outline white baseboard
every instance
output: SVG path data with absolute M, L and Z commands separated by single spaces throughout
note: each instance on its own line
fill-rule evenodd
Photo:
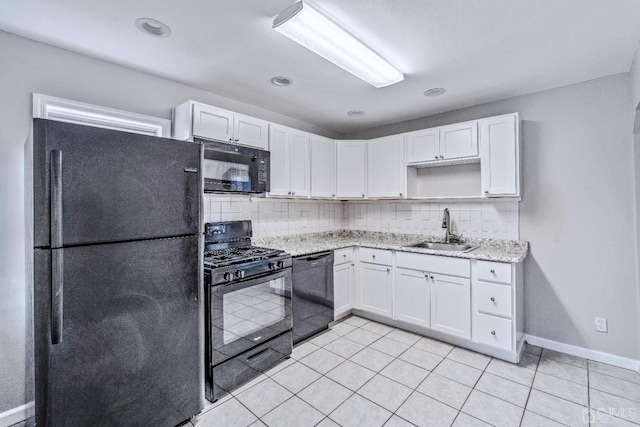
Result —
M 557 351 L 587 359 L 604 363 L 622 368 L 633 370 L 640 373 L 640 360 L 637 360 L 599 351 L 576 346 L 547 339 L 527 334 L 525 339 L 529 344 Z
M 34 416 L 34 403 L 33 401 L 26 404 L 9 410 L 4 412 L 0 413 L 0 427 L 7 427 L 25 420 L 33 416 Z

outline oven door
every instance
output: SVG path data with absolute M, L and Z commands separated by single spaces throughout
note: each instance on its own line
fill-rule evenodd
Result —
M 274 337 L 292 329 L 291 294 L 292 286 L 291 267 L 277 272 L 231 284 L 214 286 L 209 286 L 209 332 L 210 336 L 209 353 L 210 366 L 215 366 Z
M 205 142 L 204 147 L 203 170 L 205 191 L 224 192 L 261 193 L 269 190 L 268 184 L 269 166 L 269 152 L 230 144 L 211 142 Z

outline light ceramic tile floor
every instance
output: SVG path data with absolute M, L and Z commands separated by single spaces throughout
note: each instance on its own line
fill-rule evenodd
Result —
M 527 345 L 520 364 L 516 365 L 361 318 L 352 316 L 333 326 L 331 330 L 297 346 L 289 359 L 205 409 L 191 424 L 200 427 L 299 427 L 458 426 L 607 426 L 640 426 L 640 374 L 627 370 L 561 353 Z

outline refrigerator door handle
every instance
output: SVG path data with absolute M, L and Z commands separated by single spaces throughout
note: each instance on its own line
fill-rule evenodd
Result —
M 59 150 L 52 150 L 50 154 L 50 182 L 51 188 L 50 199 L 51 210 L 50 214 L 51 232 L 52 261 L 51 306 L 51 338 L 52 344 L 59 344 L 62 340 L 63 318 L 63 248 L 63 230 L 62 223 L 63 219 L 62 202 L 62 152 Z
M 52 268 L 51 299 L 51 341 L 53 345 L 58 344 L 62 342 L 63 319 L 63 266 L 64 268 L 63 253 L 64 249 L 54 249 L 51 251 L 52 255 Z
M 59 248 L 63 246 L 62 201 L 62 152 L 59 150 L 52 150 L 50 154 L 50 181 L 51 185 L 50 200 L 51 209 L 50 213 L 51 233 L 51 249 Z

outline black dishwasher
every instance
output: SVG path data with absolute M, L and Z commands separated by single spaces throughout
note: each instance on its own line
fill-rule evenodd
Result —
M 328 324 L 334 320 L 333 271 L 333 251 L 328 251 L 309 255 L 294 257 L 292 264 L 292 301 L 293 323 L 293 343 L 295 344 L 328 328 Z

